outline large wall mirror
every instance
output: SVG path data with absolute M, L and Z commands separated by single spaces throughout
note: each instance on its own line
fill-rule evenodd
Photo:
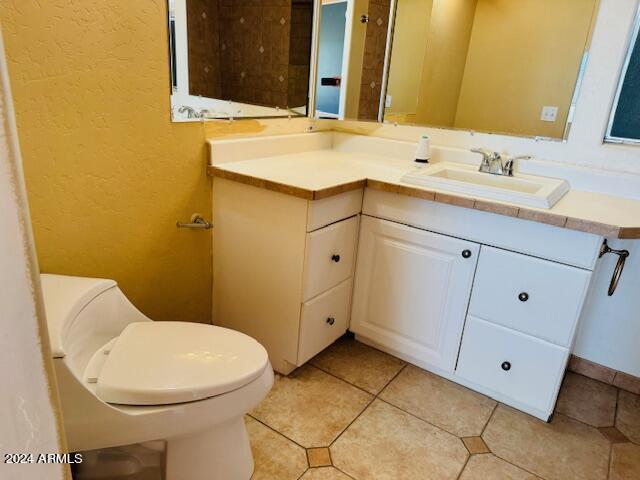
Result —
M 316 116 L 410 124 L 558 139 L 567 138 L 581 77 L 586 64 L 589 42 L 599 0 L 326 0 L 322 3 L 319 41 Z
M 172 120 L 181 121 L 221 118 L 301 116 L 307 115 L 314 4 L 314 0 L 168 0 L 171 80 L 171 98 Z

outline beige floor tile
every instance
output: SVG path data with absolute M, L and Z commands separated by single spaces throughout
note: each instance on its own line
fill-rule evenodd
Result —
M 283 480 L 297 480 L 307 468 L 307 460 L 305 450 L 257 421 L 249 417 L 245 417 L 255 463 L 255 469 L 251 480 L 270 480 L 274 479 Z
M 452 435 L 379 400 L 375 400 L 339 438 L 330 448 L 334 465 L 346 473 L 359 480 L 374 479 L 378 480 L 455 479 L 461 470 L 468 456 L 467 451 L 460 440 Z
M 347 381 L 371 393 L 376 394 L 392 379 L 405 364 L 403 361 L 350 338 L 343 337 L 312 359 L 311 363 L 321 369 Z
M 311 468 L 302 476 L 300 480 L 351 480 L 351 478 L 337 469 L 333 467 L 323 467 L 319 468 Z
M 250 414 L 306 448 L 328 446 L 368 404 L 373 397 L 363 391 L 309 365 L 305 365 L 286 377 L 277 376 L 273 387 L 266 399 Z
M 463 443 L 471 455 L 490 453 L 490 451 L 488 447 L 482 438 L 478 436 L 474 437 L 465 437 L 461 439 Z
M 616 427 L 633 442 L 640 444 L 640 396 L 632 393 L 621 390 L 619 393 L 617 414 L 616 419 Z
M 596 429 L 562 415 L 555 415 L 552 423 L 546 423 L 500 404 L 492 417 L 482 436 L 492 452 L 499 457 L 504 459 L 548 480 L 605 480 L 607 472 L 610 443 Z
M 617 389 L 610 385 L 567 371 L 558 399 L 555 411 L 594 426 L 599 427 L 613 426 L 614 422 L 617 397 Z
M 329 466 L 332 464 L 329 449 L 326 447 L 321 447 L 319 448 L 313 448 L 307 449 L 307 453 L 308 461 L 310 467 L 318 467 Z
M 409 365 L 380 393 L 380 398 L 460 437 L 467 437 L 480 435 L 495 406 L 496 402 L 480 394 L 413 366 Z
M 470 458 L 459 480 L 535 480 L 539 478 L 491 454 L 484 454 L 482 455 L 475 455 Z
M 600 433 L 612 443 L 626 443 L 630 440 L 616 428 L 614 427 L 600 427 L 598 429 Z
M 640 446 L 629 443 L 625 444 L 617 444 L 613 446 L 611 462 L 611 467 L 609 479 L 612 480 L 635 480 L 640 479 Z

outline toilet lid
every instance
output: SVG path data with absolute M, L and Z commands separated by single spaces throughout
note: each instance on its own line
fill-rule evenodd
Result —
M 96 394 L 105 402 L 132 405 L 161 405 L 193 401 L 225 393 L 244 386 L 262 374 L 268 363 L 267 351 L 255 339 L 236 331 L 211 325 L 183 322 L 137 322 L 128 325 L 120 335 L 109 353 L 97 378 Z

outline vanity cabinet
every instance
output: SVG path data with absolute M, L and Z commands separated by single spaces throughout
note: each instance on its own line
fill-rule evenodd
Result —
M 215 227 L 213 234 L 213 324 L 238 330 L 255 338 L 267 349 L 272 366 L 281 373 L 286 375 L 324 349 L 347 331 L 351 309 L 352 281 L 363 191 L 359 189 L 320 200 L 309 200 L 216 177 L 213 188 L 213 207 Z
M 545 420 L 553 411 L 573 342 L 602 238 L 595 235 L 396 194 L 365 189 L 350 328 L 359 340 L 391 353 L 421 367 Z
M 351 326 L 352 331 L 395 352 L 402 352 L 442 371 L 453 372 L 480 247 L 478 244 L 430 232 L 383 220 L 364 216 L 362 220 L 358 252 L 358 266 L 354 293 Z

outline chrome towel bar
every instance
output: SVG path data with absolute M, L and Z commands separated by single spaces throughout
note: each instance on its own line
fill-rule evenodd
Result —
M 179 228 L 202 229 L 211 229 L 213 226 L 213 224 L 207 221 L 199 214 L 192 214 L 190 223 L 183 222 L 177 221 L 175 225 Z

